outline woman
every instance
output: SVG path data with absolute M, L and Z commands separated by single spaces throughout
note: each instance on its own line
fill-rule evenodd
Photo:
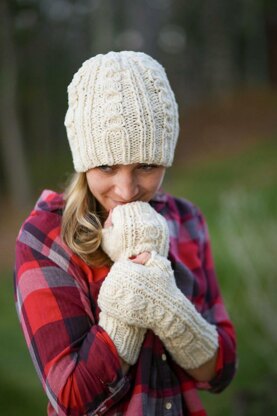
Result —
M 155 60 L 143 53 L 123 51 L 99 55 L 86 61 L 74 76 L 68 88 L 68 108 L 65 123 L 76 172 L 63 195 L 50 191 L 44 191 L 30 216 L 23 225 L 18 236 L 16 250 L 16 297 L 18 313 L 29 350 L 49 401 L 48 415 L 195 415 L 206 415 L 196 390 L 203 389 L 218 393 L 229 384 L 235 372 L 235 334 L 223 303 L 214 270 L 206 224 L 201 212 L 191 203 L 162 192 L 161 187 L 166 168 L 172 164 L 179 129 L 177 104 L 163 68 Z

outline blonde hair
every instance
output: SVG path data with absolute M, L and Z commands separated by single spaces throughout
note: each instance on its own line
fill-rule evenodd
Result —
M 63 212 L 61 233 L 63 241 L 68 245 L 70 249 L 85 261 L 88 265 L 98 267 L 111 264 L 111 260 L 101 248 L 101 234 L 102 224 L 105 218 L 104 213 L 96 199 L 91 193 L 88 186 L 85 173 L 74 173 L 64 193 L 65 207 Z

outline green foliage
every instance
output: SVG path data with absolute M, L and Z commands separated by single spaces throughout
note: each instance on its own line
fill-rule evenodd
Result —
M 267 140 L 246 152 L 203 167 L 179 167 L 171 170 L 166 185 L 167 189 L 191 200 L 201 207 L 208 221 L 218 277 L 225 302 L 237 330 L 239 363 L 237 375 L 230 387 L 218 397 L 203 392 L 202 396 L 210 415 L 245 415 L 275 414 L 277 410 L 277 401 L 273 386 L 277 380 L 277 365 L 274 355 L 277 345 L 277 331 L 275 321 L 277 310 L 275 299 L 277 288 L 275 257 L 277 238 L 276 212 L 277 205 L 276 182 L 276 140 Z
M 12 272 L 7 273 L 3 272 L 1 276 L 0 305 L 0 315 L 1 313 L 0 328 L 1 339 L 0 348 L 0 415 L 15 416 L 20 414 L 22 416 L 41 415 L 46 414 L 46 400 L 33 366 L 19 325 L 13 300 Z
M 260 144 L 236 156 L 228 157 L 221 161 L 211 162 L 195 166 L 176 167 L 169 170 L 165 184 L 165 188 L 176 195 L 188 198 L 200 206 L 208 221 L 218 277 L 226 305 L 237 330 L 239 363 L 237 375 L 231 385 L 221 395 L 213 395 L 205 392 L 201 393 L 209 415 L 244 416 L 277 414 L 277 401 L 275 391 L 277 376 L 277 368 L 275 356 L 277 337 L 275 318 L 277 309 L 274 297 L 277 291 L 274 250 L 276 246 L 276 207 L 277 203 L 276 186 L 276 146 L 274 140 L 266 140 Z M 33 367 L 17 319 L 13 301 L 11 273 L 1 273 L 0 308 L 1 317 L 0 326 L 1 339 L 0 348 L 0 414 L 28 416 L 45 414 L 46 401 Z

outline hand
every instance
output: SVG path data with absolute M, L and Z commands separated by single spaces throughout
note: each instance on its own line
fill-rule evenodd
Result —
M 104 312 L 100 312 L 100 316 L 99 325 L 103 327 L 113 341 L 117 349 L 120 358 L 123 374 L 126 374 L 129 368 L 129 365 L 133 365 L 137 361 L 146 330 L 142 328 L 137 328 L 124 323 L 120 320 L 114 318 Z M 144 264 L 150 257 L 150 252 L 145 252 L 131 258 L 131 261 L 135 263 Z M 104 224 L 106 228 L 112 226 L 112 210 L 111 210 L 107 219 Z
M 144 265 L 150 258 L 151 254 L 150 252 L 145 251 L 143 252 L 130 258 L 131 261 L 135 263 Z M 104 228 L 112 227 L 112 215 L 113 209 L 111 209 L 107 218 L 104 224 Z
M 102 248 L 114 262 L 120 259 L 126 259 L 139 254 L 145 251 L 156 251 L 163 256 L 167 256 L 169 247 L 169 233 L 166 220 L 151 207 L 148 203 L 139 201 L 118 206 L 111 211 L 105 223 L 102 232 Z
M 100 290 L 98 301 L 100 308 L 118 319 L 122 319 L 126 323 L 137 326 L 147 328 L 154 329 L 155 325 L 157 319 L 161 319 L 165 312 L 163 305 L 156 296 L 163 297 L 168 291 L 183 296 L 176 286 L 170 263 L 166 258 L 160 256 L 156 253 L 152 252 L 151 257 L 145 265 L 129 260 L 120 260 L 114 263 Z
M 218 345 L 217 332 L 215 327 L 204 320 L 191 303 L 176 286 L 173 272 L 169 261 L 155 253 L 151 253 L 151 257 L 145 265 L 134 263 L 129 260 L 122 260 L 115 263 L 112 267 L 101 288 L 98 299 L 100 308 L 118 319 L 122 319 L 126 323 L 139 327 L 152 329 L 161 339 L 178 364 L 187 369 L 199 367 L 213 357 Z

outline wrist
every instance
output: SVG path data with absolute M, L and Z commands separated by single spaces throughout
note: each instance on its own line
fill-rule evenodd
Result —
M 195 308 L 193 304 L 180 292 L 180 296 L 176 296 L 172 299 L 174 305 L 171 309 L 171 312 L 167 311 L 167 315 L 165 321 L 161 320 L 155 328 L 154 331 L 162 341 L 177 363 L 184 369 L 193 369 L 198 368 L 206 363 L 214 357 L 218 348 L 218 335 L 216 327 L 205 320 L 199 312 Z M 173 311 L 176 306 L 176 312 Z

